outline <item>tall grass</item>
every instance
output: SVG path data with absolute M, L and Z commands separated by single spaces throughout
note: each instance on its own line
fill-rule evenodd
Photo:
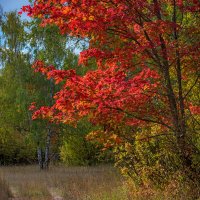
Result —
M 47 171 L 40 171 L 37 166 L 20 166 L 16 167 L 0 167 L 0 173 L 5 181 L 1 181 L 0 184 L 1 193 L 0 200 L 6 200 L 10 195 L 10 191 L 7 185 L 8 184 L 14 197 L 17 197 L 29 200 L 52 200 L 56 197 L 62 197 L 63 200 L 190 200 L 199 199 L 193 197 L 193 193 L 196 193 L 195 188 L 191 190 L 192 183 L 188 182 L 178 182 L 175 177 L 163 190 L 159 189 L 151 185 L 136 186 L 130 182 L 124 180 L 114 168 L 110 166 L 86 167 L 66 167 L 62 166 L 52 167 Z
M 120 200 L 124 200 L 127 198 L 125 196 L 121 197 L 114 197 L 114 193 L 119 190 L 121 194 L 122 178 L 113 167 L 109 166 L 89 167 L 64 167 L 62 166 L 52 167 L 47 171 L 40 171 L 37 166 L 17 166 L 13 167 L 1 167 L 0 171 L 9 185 L 15 197 L 21 197 L 34 200 L 49 200 L 53 198 L 53 196 L 58 196 L 63 197 L 64 200 L 86 200 L 84 199 L 92 200 L 115 199 Z
M 11 191 L 10 190 L 7 184 L 3 178 L 0 178 L 0 200 L 7 200 L 11 197 L 12 197 Z

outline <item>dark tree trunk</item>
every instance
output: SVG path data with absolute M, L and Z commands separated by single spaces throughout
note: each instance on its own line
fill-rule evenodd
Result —
M 172 79 L 170 75 L 170 66 L 168 62 L 168 53 L 165 41 L 161 33 L 159 36 L 161 47 L 160 55 L 159 57 L 156 55 L 159 59 L 157 63 L 163 75 L 166 91 L 167 96 L 172 119 L 172 127 L 174 131 L 174 133 L 177 139 L 177 144 L 179 151 L 183 164 L 183 166 L 187 167 L 191 169 L 192 167 L 192 161 L 191 156 L 192 154 L 190 145 L 186 138 L 186 131 L 185 110 L 183 94 L 182 83 L 181 62 L 180 55 L 178 49 L 178 34 L 176 26 L 174 29 L 174 39 L 176 42 L 176 65 L 175 67 L 177 76 L 178 92 L 178 97 L 175 95 L 172 83 Z M 157 0 L 152 1 L 154 2 L 156 13 L 157 18 L 160 20 L 162 19 L 158 2 Z M 177 15 L 176 10 L 176 1 L 174 0 L 173 19 L 172 19 L 175 24 L 176 22 Z

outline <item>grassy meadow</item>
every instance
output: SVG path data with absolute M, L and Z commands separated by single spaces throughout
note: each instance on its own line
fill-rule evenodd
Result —
M 1 167 L 0 172 L 3 185 L 4 183 L 5 192 L 4 197 L 0 198 L 1 200 L 5 199 L 9 196 L 13 199 L 24 199 L 39 200 L 62 199 L 77 200 L 81 199 L 86 200 L 99 199 L 126 199 L 126 193 L 122 187 L 123 182 L 122 179 L 116 171 L 116 170 L 111 167 L 107 166 L 95 167 L 63 167 L 59 166 L 55 167 L 51 167 L 48 171 L 40 171 L 37 166 L 16 166 L 12 167 Z M 3 189 L 1 192 L 3 196 Z
M 40 171 L 37 166 L 11 166 L 9 167 L 1 167 L 0 170 L 1 179 L 0 188 L 0 200 L 8 200 L 6 199 L 14 200 L 175 200 L 173 199 L 182 200 L 193 200 L 187 190 L 186 186 L 177 187 L 175 182 L 169 184 L 169 186 L 163 191 L 146 186 L 144 186 L 137 188 L 127 182 L 113 167 L 109 166 L 85 167 L 72 167 L 56 166 L 52 167 L 47 171 Z

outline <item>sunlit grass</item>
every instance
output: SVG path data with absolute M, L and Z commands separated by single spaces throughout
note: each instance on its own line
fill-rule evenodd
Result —
M 111 166 L 81 167 L 52 166 L 48 171 L 40 171 L 37 166 L 15 166 L 13 167 L 1 167 L 0 172 L 2 179 L 0 183 L 0 200 L 6 200 L 12 196 L 25 200 L 52 200 L 56 197 L 62 197 L 63 200 L 189 200 L 193 200 L 192 194 L 195 190 L 191 191 L 189 183 L 179 183 L 174 179 L 162 190 L 158 189 L 151 185 L 136 186 L 126 180 Z
M 47 199 L 52 199 L 53 195 L 63 197 L 63 199 L 77 200 L 86 199 L 90 200 L 99 199 L 117 199 L 121 200 L 121 198 L 115 198 L 114 193 L 119 189 L 122 184 L 122 178 L 113 167 L 108 166 L 90 167 L 64 167 L 62 166 L 52 167 L 47 171 L 43 171 L 39 170 L 37 166 L 17 166 L 13 167 L 1 167 L 0 170 L 13 192 L 15 197 L 23 197 L 29 199 L 36 199 L 40 200 Z M 123 199 L 126 199 L 124 195 Z

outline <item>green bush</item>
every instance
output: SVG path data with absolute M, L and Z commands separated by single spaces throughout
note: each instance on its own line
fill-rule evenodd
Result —
M 84 142 L 85 142 L 83 138 L 78 137 L 78 138 L 74 136 L 69 136 L 67 140 L 63 142 L 62 146 L 60 148 L 60 157 L 63 162 L 68 165 L 82 165 L 86 164 L 86 160 L 85 160 L 87 153 L 86 148 Z
M 36 160 L 36 145 L 31 140 L 28 136 L 25 136 L 17 132 L 11 131 L 13 130 L 6 131 L 0 130 L 0 164 L 3 165 L 14 164 L 27 163 L 25 164 L 31 163 Z
M 96 164 L 102 161 L 104 161 L 104 157 L 101 153 L 101 152 L 100 148 L 97 148 L 95 143 L 91 142 L 86 139 L 86 135 L 94 129 L 95 127 L 86 120 L 88 119 L 83 119 L 83 120 L 79 122 L 76 128 L 69 126 L 65 127 L 64 131 L 63 136 L 60 141 L 61 141 L 60 150 L 60 157 L 61 161 L 68 165 L 91 165 Z
M 191 181 L 198 182 L 198 178 L 193 175 L 198 176 L 199 166 L 199 155 L 194 152 L 193 157 L 193 171 L 190 169 L 186 169 L 182 164 L 182 160 L 179 153 L 179 149 L 176 145 L 176 137 L 172 133 L 168 132 L 163 134 L 159 134 L 159 127 L 153 126 L 142 130 L 137 130 L 132 134 L 126 133 L 126 138 L 121 135 L 122 141 L 120 144 L 113 146 L 113 151 L 115 158 L 115 165 L 121 170 L 122 174 L 126 176 L 131 178 L 136 184 L 141 185 L 148 183 L 156 186 L 161 188 L 165 186 L 170 181 L 174 179 L 174 175 L 177 174 L 177 181 L 184 181 L 188 179 L 197 179 Z M 198 143 L 198 139 L 194 142 Z

